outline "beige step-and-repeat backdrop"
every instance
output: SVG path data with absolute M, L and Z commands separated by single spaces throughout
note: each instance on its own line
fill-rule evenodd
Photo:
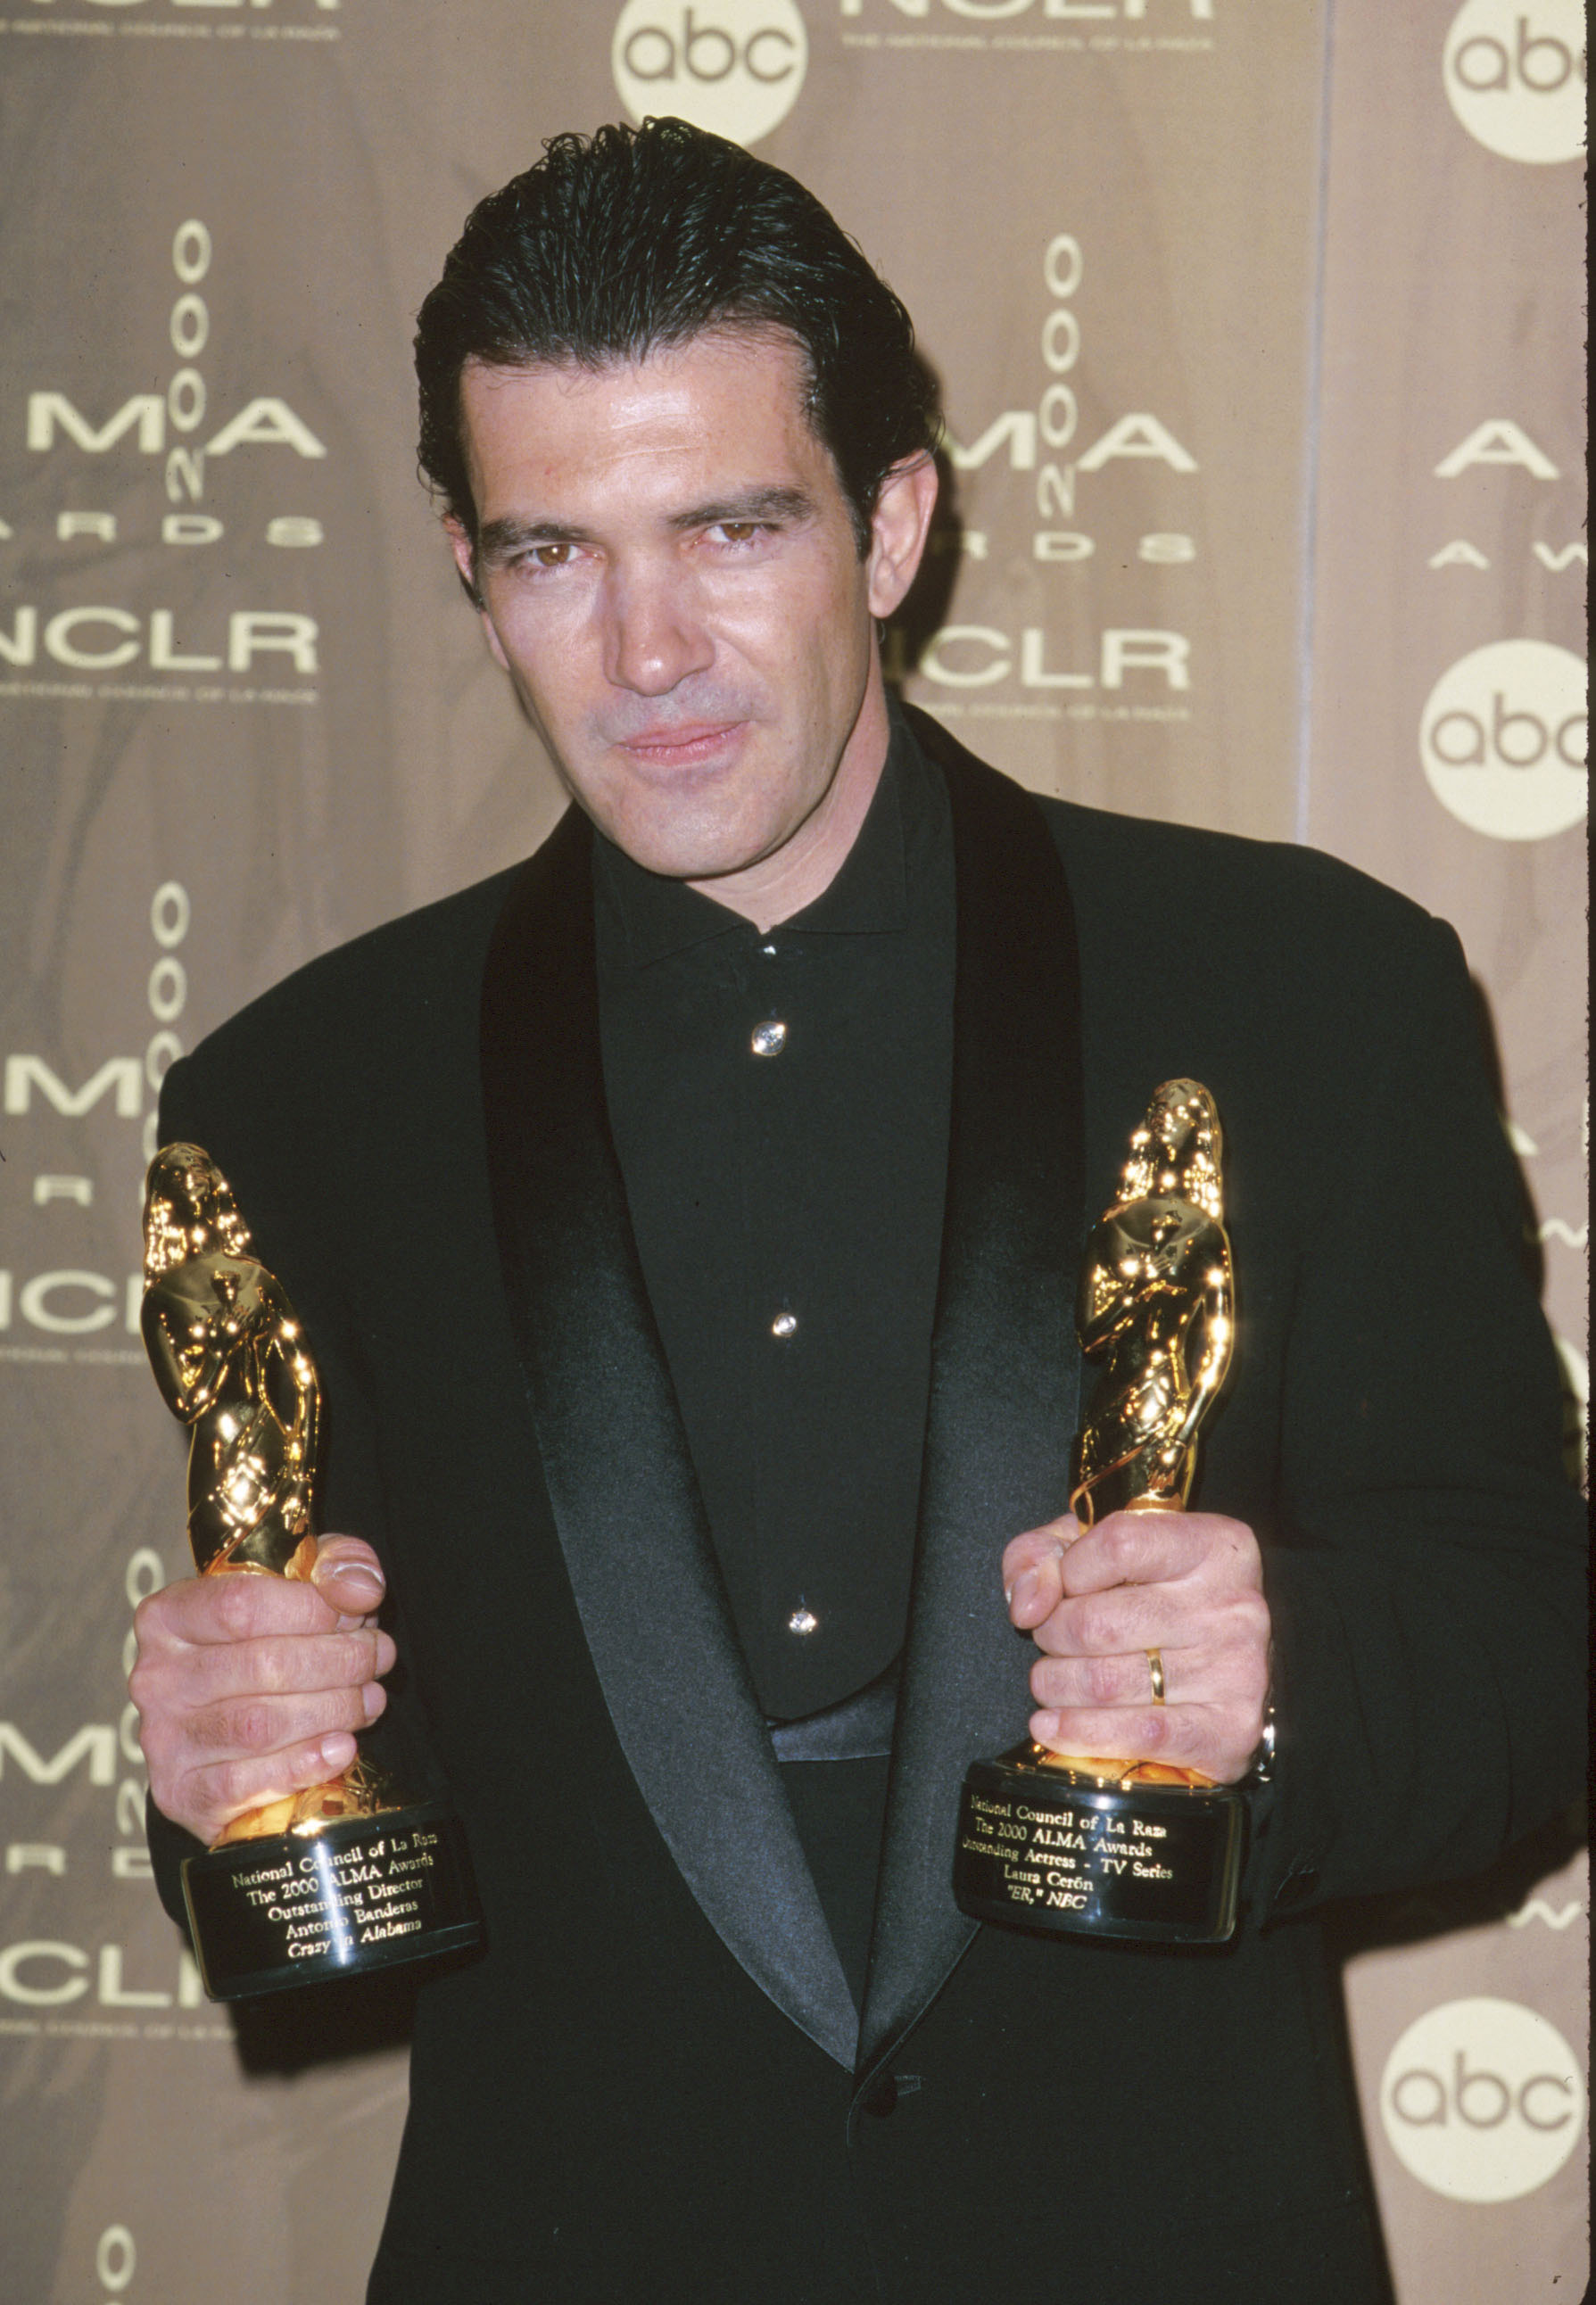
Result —
M 554 818 L 557 795 L 479 642 L 414 475 L 410 323 L 468 206 L 563 128 L 674 110 L 744 140 L 817 188 L 907 299 L 944 385 L 956 498 L 916 626 L 891 643 L 909 693 L 1028 784 L 1099 804 L 1327 846 L 1408 890 L 1464 933 L 1499 1049 L 1504 1116 L 1525 1169 L 1577 1449 L 1584 1394 L 1582 833 L 1585 807 L 1579 271 L 1584 31 L 1577 0 L 0 0 L 0 711 L 5 782 L 0 874 L 0 1351 L 5 1543 L 0 1651 L 0 2067 L 6 2301 L 329 2305 L 360 2296 L 405 2106 L 404 1992 L 244 2012 L 207 2007 L 146 1877 L 141 1759 L 122 1686 L 131 1604 L 183 1568 L 178 1437 L 155 1396 L 136 1339 L 136 1202 L 161 1070 L 181 1049 L 308 955 L 524 854 Z M 1584 2284 L 1583 1868 L 1572 1820 L 1481 1882 L 1348 1917 L 1348 1995 L 1370 2142 L 1403 2305 L 1578 2297 Z

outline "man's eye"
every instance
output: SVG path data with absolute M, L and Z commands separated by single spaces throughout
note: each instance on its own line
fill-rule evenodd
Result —
M 717 532 L 726 541 L 735 546 L 751 542 L 762 533 L 764 524 L 752 520 L 722 522 L 717 524 Z
M 568 542 L 556 541 L 534 546 L 527 557 L 534 566 L 552 568 L 568 566 L 573 555 L 573 548 Z

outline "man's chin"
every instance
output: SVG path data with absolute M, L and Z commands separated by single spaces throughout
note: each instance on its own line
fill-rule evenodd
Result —
M 664 808 L 590 809 L 599 829 L 637 865 L 661 877 L 687 881 L 713 881 L 747 871 L 782 845 L 782 829 L 769 824 L 726 821 L 724 815 L 710 809 L 694 812 L 682 794 Z
M 628 829 L 608 835 L 636 865 L 661 877 L 696 884 L 703 883 L 712 896 L 717 880 L 732 879 L 763 861 L 763 850 L 718 843 L 695 843 L 663 838 L 653 840 Z

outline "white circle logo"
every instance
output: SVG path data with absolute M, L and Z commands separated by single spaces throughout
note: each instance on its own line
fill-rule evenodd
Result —
M 634 121 L 670 115 L 747 146 L 772 132 L 789 113 L 802 87 L 807 63 L 807 33 L 793 0 L 626 0 L 613 37 L 611 58 L 616 88 Z
M 1582 821 L 1587 807 L 1586 666 L 1572 651 L 1546 642 L 1514 640 L 1483 645 L 1457 660 L 1436 683 L 1422 711 L 1419 748 L 1425 774 L 1435 795 L 1454 816 L 1475 831 L 1503 840 L 1535 840 L 1565 831 Z
M 1537 2012 L 1517 2003 L 1481 1996 L 1454 2001 L 1431 2009 L 1404 2031 L 1387 2061 L 1380 2086 L 1380 2110 L 1386 2133 L 1404 2167 L 1429 2189 L 1454 2199 L 1491 2203 L 1520 2198 L 1546 2183 L 1573 2154 L 1583 2131 L 1586 2094 L 1578 2062 L 1557 2029 Z
M 1585 31 L 1582 0 L 1464 0 L 1446 38 L 1443 70 L 1447 95 L 1456 118 L 1477 140 L 1503 157 L 1534 164 L 1558 163 L 1577 158 L 1585 149 Z

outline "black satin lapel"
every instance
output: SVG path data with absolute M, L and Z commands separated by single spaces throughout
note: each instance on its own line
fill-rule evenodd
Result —
M 847 2066 L 854 2064 L 858 2017 L 812 1881 L 723 1594 L 687 1442 L 638 1260 L 604 1101 L 593 938 L 590 827 L 574 811 L 517 877 L 491 945 L 483 984 L 482 1056 L 491 1184 L 500 1256 L 550 1501 L 583 1627 L 620 1745 L 657 1825 L 700 1908 L 750 1977 L 824 2050 Z
M 950 1165 L 915 1586 L 860 2052 L 861 2077 L 879 2064 L 942 1986 L 976 1932 L 953 1902 L 951 1882 L 958 1795 L 969 1762 L 1001 1752 L 1026 1733 L 1031 1646 L 1009 1625 L 1000 1586 L 1000 1555 L 1009 1537 L 1063 1510 L 1080 1377 L 1072 1301 L 1084 1213 L 1079 984 L 1072 908 L 1054 845 L 1036 803 L 917 715 L 916 737 L 946 773 L 952 808 L 958 890 L 954 1062 Z

